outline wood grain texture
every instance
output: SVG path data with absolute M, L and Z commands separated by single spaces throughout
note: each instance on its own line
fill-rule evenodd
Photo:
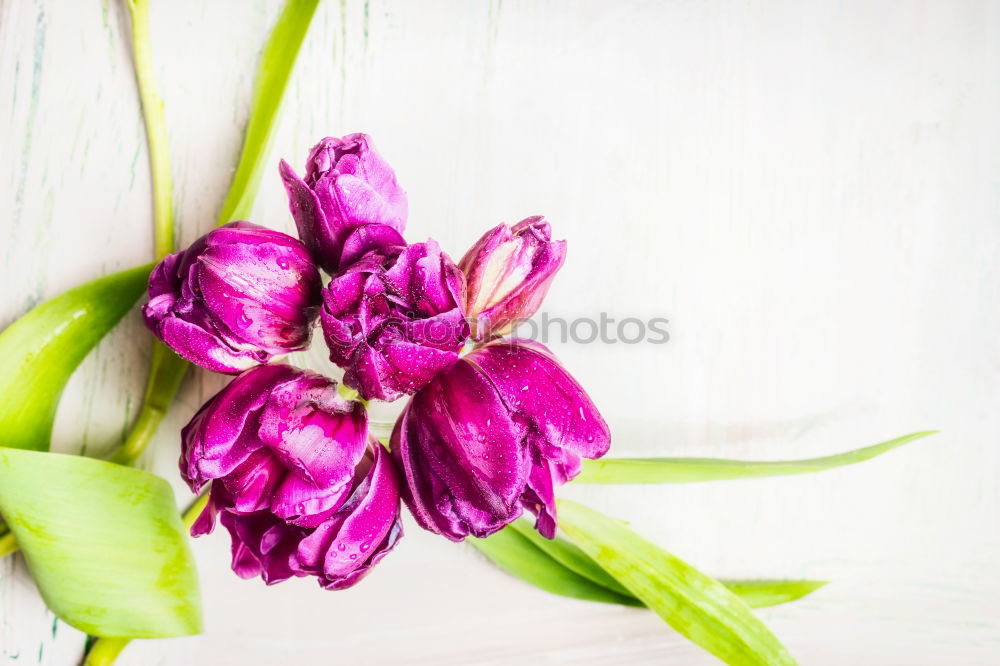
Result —
M 631 521 L 637 530 L 710 573 L 733 578 L 782 577 L 832 580 L 811 599 L 760 613 L 803 665 L 988 664 L 1000 662 L 1000 482 L 1000 125 L 1000 6 L 995 2 L 638 2 L 327 1 L 320 8 L 297 69 L 274 153 L 300 167 L 316 138 L 356 131 L 370 132 L 410 193 L 410 240 L 433 236 L 456 257 L 489 225 L 544 212 L 570 244 L 568 259 L 547 300 L 552 317 L 667 317 L 671 339 L 666 345 L 549 344 L 586 387 L 611 423 L 618 456 L 686 455 L 770 459 L 822 455 L 933 427 L 944 433 L 859 466 L 808 477 L 669 487 L 575 487 L 563 493 Z M 195 542 L 206 600 L 207 633 L 198 638 L 134 643 L 120 659 L 126 665 L 325 663 L 714 663 L 648 613 L 547 597 L 490 568 L 476 553 L 421 532 L 411 521 L 405 541 L 362 586 L 331 594 L 304 580 L 267 588 L 229 573 L 227 538 L 219 533 Z M 0 270 L 0 327 L 36 303 L 87 279 L 149 260 L 152 250 L 148 166 L 123 8 L 113 1 L 4 0 L 0 2 Z M 278 2 L 153 2 L 153 49 L 170 129 L 180 240 L 187 243 L 212 225 L 238 154 L 257 54 L 278 11 Z M 122 436 L 140 397 L 150 340 L 134 312 L 81 368 L 70 384 L 55 427 L 58 451 L 105 451 Z M 0 663 L 75 664 L 84 638 L 45 611 L 19 557 L 0 563 Z M 144 465 L 176 483 L 177 431 L 222 380 L 199 373 L 190 378 Z M 253 221 L 289 231 L 292 227 L 276 171 L 264 184 Z M 318 347 L 306 360 L 327 369 Z

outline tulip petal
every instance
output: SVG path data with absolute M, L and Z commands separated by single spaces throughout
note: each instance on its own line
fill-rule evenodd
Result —
M 556 536 L 556 507 L 553 483 L 553 476 L 548 466 L 548 461 L 539 457 L 536 452 L 526 489 L 522 496 L 522 504 L 537 516 L 535 527 L 545 538 L 552 539 Z
M 288 523 L 302 527 L 316 527 L 325 521 L 331 514 L 342 506 L 352 489 L 349 483 L 338 487 L 330 488 L 318 486 L 296 474 L 288 474 L 274 493 L 270 506 L 271 512 Z
M 319 576 L 321 585 L 327 589 L 343 589 L 356 583 L 391 549 L 402 535 L 399 500 L 399 484 L 396 471 L 388 453 L 376 442 L 372 442 L 371 449 L 372 455 L 367 473 L 346 503 L 332 516 L 301 541 L 292 563 L 304 572 Z
M 266 511 L 240 515 L 224 511 L 220 521 L 230 532 L 232 540 L 232 568 L 241 578 L 250 578 L 261 575 L 267 585 L 271 585 L 284 581 L 295 575 L 289 563 L 301 538 L 302 530 L 285 524 Z
M 303 373 L 298 377 L 274 387 L 261 413 L 259 434 L 262 440 L 284 464 L 315 485 L 330 489 L 349 483 L 367 445 L 367 414 L 361 404 L 345 400 L 337 394 L 335 383 L 315 373 Z
M 468 251 L 459 264 L 467 279 L 468 293 L 466 313 L 475 323 L 475 339 L 479 341 L 507 333 L 517 322 L 531 317 L 539 308 L 555 275 L 564 261 L 566 248 L 565 241 L 551 241 L 551 226 L 540 216 L 526 218 L 512 227 L 502 224 L 490 230 Z
M 240 244 L 212 248 L 198 258 L 197 282 L 205 305 L 222 325 L 238 339 L 260 347 L 274 355 L 303 348 L 308 344 L 311 324 L 318 312 L 320 276 L 302 248 L 275 245 L 250 245 Z
M 245 222 L 234 222 L 205 234 L 182 253 L 166 257 L 150 274 L 149 299 L 143 308 L 144 321 L 157 337 L 182 357 L 204 368 L 226 374 L 236 374 L 255 365 L 268 362 L 271 356 L 305 348 L 308 344 L 311 325 L 319 312 L 321 282 L 319 274 L 302 243 L 289 236 Z
M 419 390 L 435 375 L 451 366 L 470 331 L 460 306 L 464 297 L 464 277 L 433 240 L 400 248 L 389 247 L 384 255 L 377 251 L 369 252 L 331 281 L 323 293 L 324 306 L 320 318 L 332 362 L 345 369 L 344 384 L 359 391 L 363 398 L 391 401 Z
M 348 249 L 347 256 L 343 256 L 348 239 L 354 230 L 365 225 L 376 225 L 395 230 L 394 243 L 405 227 L 407 212 L 406 194 L 399 186 L 391 168 L 373 148 L 369 136 L 362 134 L 353 134 L 340 138 L 327 137 L 314 146 L 307 161 L 305 179 L 300 179 L 286 162 L 282 162 L 279 168 L 289 199 L 289 205 L 301 237 L 318 262 L 327 272 L 334 274 L 361 254 L 356 247 Z
M 270 356 L 266 351 L 255 349 L 248 345 L 241 349 L 235 349 L 221 341 L 220 336 L 179 318 L 169 316 L 162 320 L 154 331 L 159 339 L 181 357 L 197 366 L 222 374 L 238 374 L 256 365 L 267 362 Z
M 181 467 L 182 475 L 196 493 L 206 481 L 230 474 L 262 445 L 255 437 L 246 437 L 248 421 L 256 419 L 255 413 L 263 406 L 270 394 L 270 386 L 294 377 L 295 369 L 286 365 L 260 366 L 236 378 L 208 401 L 182 430 L 182 448 Z M 257 434 L 254 426 L 251 434 Z
M 484 538 L 521 514 L 519 498 L 524 488 L 530 462 L 524 445 L 525 427 L 512 419 L 490 381 L 470 364 L 460 362 L 431 382 L 412 399 L 393 433 L 393 447 L 407 480 L 409 504 L 422 525 L 456 541 L 470 534 Z
M 303 180 L 298 177 L 287 161 L 281 160 L 279 170 L 289 201 L 289 207 L 297 228 L 299 236 L 320 266 L 329 271 L 335 271 L 339 258 L 339 248 L 326 240 L 333 237 L 329 230 L 329 223 L 316 195 Z
M 260 448 L 252 453 L 244 462 L 231 473 L 219 480 L 232 500 L 230 510 L 239 513 L 250 513 L 269 508 L 272 496 L 287 474 L 287 470 L 275 456 L 266 448 Z
M 406 245 L 405 241 L 398 230 L 386 224 L 370 223 L 355 228 L 345 237 L 340 260 L 342 265 L 349 265 L 355 263 L 365 254 L 372 251 L 381 252 L 389 248 Z
M 561 450 L 568 449 L 585 458 L 596 458 L 605 454 L 610 446 L 610 432 L 606 423 L 583 389 L 544 346 L 530 341 L 514 340 L 489 344 L 471 353 L 467 359 L 481 368 L 492 381 L 507 407 L 530 423 L 536 435 L 533 439 L 542 447 L 541 453 L 550 459 L 561 459 Z
M 209 492 L 209 497 L 204 508 L 191 525 L 189 532 L 192 537 L 197 537 L 212 533 L 216 524 L 216 519 L 223 510 L 231 506 L 231 501 L 222 484 L 213 483 Z

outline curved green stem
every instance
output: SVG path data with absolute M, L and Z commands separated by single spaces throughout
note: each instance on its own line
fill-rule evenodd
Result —
M 161 259 L 174 250 L 174 233 L 172 196 L 173 186 L 163 101 L 158 94 L 152 59 L 149 24 L 149 9 L 147 0 L 126 0 L 132 24 L 132 42 L 134 66 L 144 118 L 149 149 L 154 209 L 154 243 L 156 258 Z M 151 357 L 151 365 L 143 404 L 138 417 L 123 444 L 111 455 L 111 460 L 123 464 L 132 464 L 146 448 L 170 406 L 188 367 L 187 363 L 173 354 L 161 344 L 155 343 Z
M 130 639 L 124 638 L 101 638 L 95 640 L 87 654 L 83 666 L 109 666 L 114 664 L 121 651 L 130 643 Z
M 158 93 L 152 58 L 149 30 L 149 9 L 147 0 L 125 0 L 131 18 L 134 67 L 144 118 L 149 150 L 153 193 L 154 225 L 154 243 L 156 258 L 161 258 L 173 251 L 174 245 L 172 182 L 169 148 L 164 113 L 164 103 Z
M 265 46 L 257 73 L 256 87 L 241 157 L 219 219 L 220 226 L 234 219 L 246 217 L 256 196 L 268 151 L 277 125 L 276 121 L 292 70 L 319 0 L 288 0 Z M 150 146 L 156 218 L 157 258 L 173 250 L 173 225 L 169 199 L 172 189 L 162 102 L 155 91 L 148 35 L 148 8 L 146 0 L 127 0 L 133 23 L 133 44 L 137 79 L 139 83 Z M 154 348 L 145 399 L 137 421 L 123 444 L 110 458 L 116 462 L 131 464 L 143 453 L 170 406 L 189 365 L 158 343 Z
M 259 187 L 268 154 L 277 126 L 276 121 L 290 77 L 319 0 L 287 0 L 263 50 L 256 77 L 254 94 L 240 159 L 229 191 L 221 209 L 217 225 L 221 226 L 235 220 L 244 220 L 248 218 Z
M 13 534 L 9 531 L 0 538 L 0 558 L 18 551 L 19 550 L 19 546 Z
M 158 341 L 153 348 L 150 373 L 143 404 L 138 417 L 122 446 L 111 455 L 111 461 L 123 464 L 132 464 L 142 453 L 151 440 L 167 412 L 189 366 L 187 362 L 176 355 Z

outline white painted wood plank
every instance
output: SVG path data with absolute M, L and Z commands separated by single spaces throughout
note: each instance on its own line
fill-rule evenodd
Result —
M 834 582 L 807 601 L 761 613 L 804 664 L 990 664 L 1000 660 L 998 433 L 1000 289 L 1000 7 L 995 3 L 790 2 L 349 2 L 324 2 L 306 45 L 274 153 L 300 166 L 311 143 L 325 134 L 369 131 L 410 193 L 410 239 L 434 236 L 457 257 L 489 225 L 543 212 L 570 243 L 569 258 L 547 301 L 553 316 L 668 317 L 668 345 L 550 345 L 589 389 L 613 426 L 617 455 L 693 455 L 775 458 L 834 452 L 932 426 L 945 433 L 859 467 L 811 477 L 658 488 L 568 488 L 565 493 L 632 521 L 636 528 L 709 572 L 730 577 L 776 576 L 826 578 Z M 420 532 L 411 522 L 406 540 L 363 585 L 345 593 L 326 593 L 304 580 L 269 588 L 231 576 L 223 534 L 197 541 L 209 630 L 200 638 L 136 643 L 121 658 L 128 664 L 415 663 L 713 663 L 648 614 L 551 598 L 496 573 L 473 553 Z M 3 285 L 0 325 L 82 280 L 145 261 L 150 251 L 149 179 L 122 9 L 116 2 L 0 2 L 0 224 Z M 188 242 L 212 224 L 238 153 L 257 53 L 278 10 L 276 2 L 153 3 L 154 54 L 167 105 L 181 235 Z M 137 406 L 149 344 L 133 314 L 72 380 L 56 427 L 58 449 L 97 451 L 114 444 Z M 0 661 L 59 665 L 75 663 L 83 637 L 45 611 L 19 558 L 0 567 Z M 189 380 L 146 465 L 176 482 L 176 431 L 221 381 L 200 374 Z M 254 221 L 291 231 L 279 181 L 271 176 L 263 186 Z

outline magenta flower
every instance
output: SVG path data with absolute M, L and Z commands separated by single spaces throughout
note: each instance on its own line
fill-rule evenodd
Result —
M 487 232 L 466 254 L 458 264 L 467 278 L 467 297 L 466 312 L 474 327 L 473 338 L 480 341 L 508 333 L 517 321 L 530 318 L 539 308 L 556 273 L 564 262 L 566 247 L 565 241 L 552 241 L 550 225 L 540 216 L 525 219 L 512 227 L 501 224 Z
M 377 234 L 395 245 L 403 244 L 401 235 L 405 228 L 407 213 L 407 196 L 398 184 L 393 170 L 372 147 L 370 137 L 364 134 L 353 134 L 340 138 L 325 138 L 313 148 L 307 161 L 305 179 L 299 178 L 285 161 L 280 162 L 280 173 L 289 197 L 290 208 L 301 237 L 321 267 L 332 275 L 349 262 L 342 255 L 353 231 L 365 225 L 377 224 L 386 227 Z
M 217 514 L 232 536 L 233 570 L 244 579 L 260 575 L 268 585 L 296 576 L 315 576 L 325 589 L 340 589 L 353 585 L 392 549 L 402 534 L 398 475 L 388 453 L 367 434 L 367 413 L 360 403 L 347 401 L 336 393 L 336 383 L 320 375 L 281 364 L 257 367 L 240 375 L 204 405 L 182 432 L 181 474 L 195 493 L 207 483 L 212 483 L 209 504 L 193 526 L 191 535 L 198 536 L 213 531 Z
M 425 243 L 390 247 L 368 252 L 335 277 L 324 290 L 320 319 L 332 362 L 345 369 L 344 384 L 357 390 L 364 399 L 394 400 L 417 391 L 437 374 L 454 364 L 469 331 L 462 310 L 465 285 L 462 273 L 432 239 Z
M 485 538 L 516 519 L 525 507 L 537 516 L 536 529 L 550 539 L 556 534 L 554 487 L 575 477 L 581 469 L 581 458 L 598 458 L 606 453 L 610 444 L 609 428 L 583 389 L 542 345 L 527 341 L 495 341 L 476 350 L 436 377 L 413 397 L 396 424 L 391 441 L 392 453 L 405 477 L 401 495 L 418 522 L 424 528 L 458 542 L 468 535 Z
M 222 373 L 235 374 L 255 365 L 268 362 L 273 356 L 307 348 L 312 326 L 318 312 L 321 284 L 320 275 L 304 245 L 290 236 L 246 222 L 233 222 L 210 232 L 196 241 L 185 251 L 167 256 L 153 270 L 149 279 L 148 300 L 142 309 L 146 324 L 157 337 L 186 360 L 207 369 Z

